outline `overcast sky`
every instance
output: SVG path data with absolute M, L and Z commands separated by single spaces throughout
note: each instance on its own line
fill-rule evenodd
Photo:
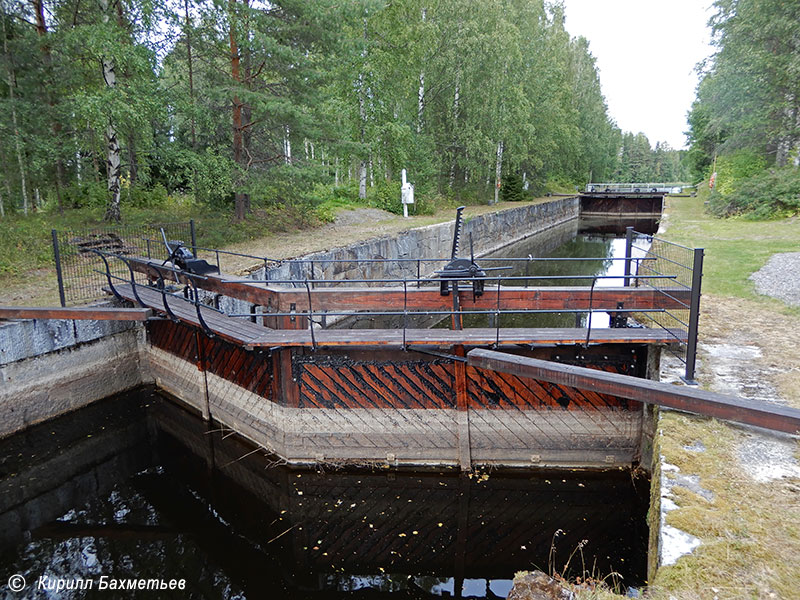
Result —
M 710 32 L 706 26 L 712 0 L 565 0 L 567 31 L 573 36 L 581 35 L 589 39 L 591 52 L 597 60 L 602 88 L 612 117 L 623 131 L 644 132 L 653 146 L 659 141 L 666 141 L 676 150 L 685 146 L 686 116 L 693 100 L 698 79 L 695 70 L 696 64 L 713 52 L 709 44 Z

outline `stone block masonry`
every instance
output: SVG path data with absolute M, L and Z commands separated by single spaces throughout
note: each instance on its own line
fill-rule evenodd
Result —
M 268 273 L 262 268 L 251 275 L 256 279 L 270 278 L 274 280 L 311 278 L 311 264 L 313 260 L 315 277 L 335 280 L 416 277 L 416 263 L 382 263 L 360 264 L 354 261 L 373 259 L 448 259 L 451 252 L 454 222 L 447 222 L 409 230 L 390 237 L 379 237 L 347 246 L 310 254 L 300 258 L 304 262 L 287 261 L 279 267 L 271 268 Z M 525 205 L 495 213 L 489 213 L 465 219 L 461 240 L 461 255 L 469 255 L 469 238 L 472 234 L 475 256 L 481 256 L 579 217 L 580 209 L 579 198 L 559 198 L 545 203 Z M 421 275 L 427 276 L 443 265 L 430 263 L 421 265 Z

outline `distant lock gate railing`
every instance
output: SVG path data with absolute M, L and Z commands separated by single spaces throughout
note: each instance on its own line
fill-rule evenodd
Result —
M 521 274 L 513 276 L 483 277 L 486 294 L 497 293 L 498 308 L 494 310 L 463 310 L 460 306 L 448 311 L 410 311 L 404 306 L 404 311 L 314 311 L 309 293 L 309 311 L 286 313 L 232 313 L 227 316 L 254 320 L 259 317 L 307 317 L 313 335 L 314 325 L 320 326 L 327 317 L 373 316 L 401 316 L 404 329 L 409 318 L 419 316 L 447 318 L 455 315 L 486 314 L 493 318 L 499 342 L 501 316 L 505 314 L 587 314 L 587 344 L 591 333 L 592 321 L 590 315 L 597 313 L 616 313 L 630 316 L 646 327 L 661 329 L 675 341 L 667 348 L 684 366 L 684 382 L 694 383 L 704 249 L 693 249 L 627 228 L 625 257 L 481 258 L 481 263 L 503 263 L 517 266 Z M 281 260 L 197 246 L 195 242 L 194 223 L 167 224 L 165 231 L 170 239 L 186 237 L 194 241 L 189 246 L 195 256 L 205 256 L 222 271 L 225 257 L 244 259 L 263 266 L 263 277 L 251 276 L 250 282 L 267 286 L 288 286 L 312 289 L 340 286 L 376 286 L 401 285 L 405 288 L 440 285 L 441 279 L 431 275 L 437 267 L 445 265 L 450 258 L 337 259 L 325 258 L 289 259 Z M 665 305 L 677 305 L 682 308 L 628 309 L 545 309 L 499 309 L 499 298 L 502 285 L 561 284 L 580 282 L 594 289 L 598 282 L 608 283 L 620 280 L 624 286 L 647 287 L 665 298 Z M 574 263 L 624 261 L 624 275 L 571 274 L 567 275 L 531 275 L 532 265 L 551 262 Z M 398 277 L 327 279 L 324 272 L 333 264 L 366 267 L 377 263 L 393 263 Z M 85 290 L 83 298 L 97 298 L 109 280 L 97 253 L 85 251 L 95 257 L 94 261 L 86 260 L 79 271 L 73 269 L 73 280 L 91 270 L 91 281 L 73 289 Z M 137 237 L 129 235 L 126 239 L 134 240 L 139 255 L 160 260 L 166 257 L 163 241 L 146 233 L 158 232 L 159 226 L 151 226 Z M 109 266 L 111 276 L 116 280 L 140 285 L 148 282 L 140 276 L 136 281 L 126 265 L 119 264 L 116 268 Z M 207 307 L 215 295 L 195 291 L 176 295 Z M 690 298 L 688 303 L 677 298 L 670 292 L 676 289 L 688 290 Z M 54 231 L 54 247 L 58 258 L 58 240 Z M 124 254 L 110 249 L 108 256 Z M 69 299 L 81 298 L 74 291 Z

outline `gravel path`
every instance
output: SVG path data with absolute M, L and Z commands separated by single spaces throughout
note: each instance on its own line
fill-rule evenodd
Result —
M 774 254 L 763 268 L 751 275 L 750 279 L 755 282 L 758 293 L 779 299 L 792 306 L 800 306 L 800 252 Z

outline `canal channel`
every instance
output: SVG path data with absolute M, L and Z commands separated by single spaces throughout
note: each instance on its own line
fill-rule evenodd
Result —
M 21 573 L 30 585 L 19 597 L 40 598 L 155 597 L 147 593 L 69 590 L 56 595 L 35 589 L 39 577 L 70 580 L 100 578 L 184 578 L 187 583 L 181 598 L 400 598 L 455 597 L 505 598 L 516 571 L 537 569 L 570 577 L 591 575 L 626 587 L 642 585 L 647 572 L 649 477 L 643 470 L 492 470 L 462 473 L 454 469 L 407 470 L 391 468 L 305 469 L 288 466 L 225 429 L 209 425 L 151 388 L 143 388 L 41 424 L 0 442 L 0 582 Z M 486 258 L 521 257 L 590 258 L 594 260 L 515 263 L 513 275 L 558 277 L 551 285 L 586 285 L 564 276 L 598 275 L 597 285 L 621 285 L 625 247 L 624 238 L 600 232 L 597 224 L 574 221 L 506 248 Z M 586 326 L 587 315 L 504 315 L 504 326 Z M 592 326 L 608 327 L 608 316 L 593 315 Z M 471 317 L 486 324 L 487 314 Z M 370 326 L 354 320 L 353 327 Z

